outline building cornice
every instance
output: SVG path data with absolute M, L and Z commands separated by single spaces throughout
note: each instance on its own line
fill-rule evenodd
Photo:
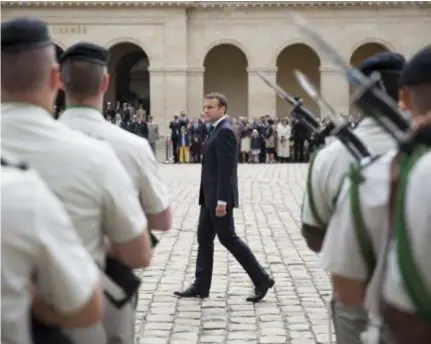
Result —
M 343 8 L 350 7 L 361 8 L 374 7 L 404 8 L 409 6 L 414 7 L 430 7 L 430 1 L 318 1 L 314 2 L 306 1 L 257 1 L 249 2 L 231 1 L 227 2 L 215 1 L 183 1 L 185 2 L 175 1 L 166 2 L 158 1 L 1 1 L 1 8 L 184 8 L 188 9 L 211 8 L 265 8 L 283 7 L 298 8 Z

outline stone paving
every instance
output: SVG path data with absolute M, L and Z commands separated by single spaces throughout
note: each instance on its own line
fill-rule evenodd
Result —
M 171 292 L 188 286 L 193 280 L 197 249 L 196 231 L 199 208 L 197 202 L 200 171 L 200 165 L 161 165 L 161 172 L 172 191 L 174 212 L 174 225 L 171 231 L 160 236 L 160 242 L 153 257 L 152 266 L 141 273 L 143 281 L 137 307 L 136 344 L 177 344 L 212 343 L 241 344 L 271 344 L 284 343 L 299 344 L 330 343 L 327 313 L 325 303 L 330 293 L 329 278 L 320 268 L 315 254 L 308 250 L 299 232 L 300 206 L 304 189 L 307 164 L 286 165 L 239 165 L 240 209 L 235 211 L 236 232 L 247 242 L 261 263 L 274 278 L 276 282 L 275 286 L 261 303 L 252 305 L 244 300 L 252 291 L 253 286 L 242 268 L 216 239 L 214 273 L 210 297 L 204 301 L 193 299 L 177 299 Z

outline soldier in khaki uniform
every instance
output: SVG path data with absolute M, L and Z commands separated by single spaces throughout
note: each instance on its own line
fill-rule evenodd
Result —
M 322 267 L 342 282 L 344 287 L 338 290 L 337 296 L 345 305 L 358 308 L 364 307 L 368 312 L 368 329 L 362 336 L 365 343 L 396 343 L 382 318 L 381 299 L 381 289 L 387 256 L 389 239 L 392 234 L 391 216 L 390 212 L 391 204 L 395 198 L 394 191 L 398 179 L 396 171 L 398 151 L 394 149 L 378 159 L 360 173 L 360 181 L 356 178 L 349 178 L 344 184 L 330 222 L 324 244 L 320 256 Z M 404 87 L 409 87 L 405 80 L 414 61 L 410 61 L 401 75 L 401 102 L 405 104 L 405 92 Z M 422 120 L 423 116 L 411 105 L 405 109 L 411 113 L 415 122 Z M 394 280 L 389 286 L 393 290 L 402 290 Z
M 30 344 L 30 332 L 29 315 L 32 304 L 34 313 L 42 323 L 53 326 L 79 327 L 92 325 L 100 319 L 102 307 L 102 295 L 99 283 L 98 269 L 78 238 L 69 217 L 60 201 L 54 196 L 35 172 L 27 169 L 24 165 L 14 163 L 9 157 L 6 161 L 2 156 L 1 179 L 1 226 L 2 230 L 1 251 L 1 293 L 2 297 L 1 318 L 1 343 L 6 344 Z M 35 273 L 38 280 L 32 280 Z M 28 288 L 34 284 L 34 288 Z
M 60 59 L 61 71 L 61 76 L 66 94 L 67 109 L 60 118 L 60 122 L 73 129 L 109 143 L 124 166 L 131 178 L 135 189 L 135 195 L 139 197 L 140 203 L 148 219 L 150 229 L 166 231 L 170 229 L 172 220 L 170 199 L 167 189 L 162 181 L 156 160 L 147 140 L 110 124 L 104 120 L 101 112 L 104 93 L 108 87 L 108 76 L 107 72 L 108 52 L 102 47 L 88 43 L 77 43 L 66 50 Z M 105 327 L 109 342 L 122 343 L 133 343 L 134 337 L 134 302 L 119 311 L 108 303 L 105 314 Z
M 335 203 L 350 165 L 354 160 L 347 150 L 340 141 L 336 140 L 317 153 L 309 168 L 306 194 L 305 194 L 302 214 L 303 234 L 310 248 L 317 252 L 321 250 L 321 245 L 326 241 L 325 234 L 333 212 Z M 334 292 L 332 307 L 335 330 L 338 343 L 343 344 L 354 344 L 360 342 L 359 335 L 367 324 L 367 313 L 360 307 L 347 306 L 337 298 L 337 290 L 343 287 L 342 281 L 338 280 L 335 274 L 332 280 Z M 382 83 L 389 96 L 398 101 L 398 76 L 405 63 L 404 58 L 398 54 L 392 53 L 382 53 L 365 60 L 359 68 L 365 75 L 369 75 L 376 71 L 382 73 Z M 374 155 L 383 154 L 396 147 L 396 142 L 381 128 L 370 118 L 364 118 L 355 130 L 355 134 L 366 144 L 369 151 Z
M 55 48 L 50 39 L 46 25 L 38 20 L 29 18 L 18 18 L 2 23 L 1 37 L 1 62 L 2 72 L 1 76 L 2 108 L 1 124 L 2 128 L 1 148 L 28 163 L 37 170 L 49 187 L 63 203 L 83 244 L 97 264 L 103 269 L 107 253 L 131 268 L 147 267 L 151 258 L 150 240 L 147 230 L 147 220 L 136 197 L 130 197 L 136 193 L 129 176 L 109 145 L 72 130 L 52 118 L 51 111 L 59 85 L 59 73 L 55 55 Z M 71 330 L 70 335 L 76 343 L 91 344 L 106 343 L 103 327 L 99 325 L 78 331 Z M 23 36 L 26 40 L 36 34 L 45 37 L 36 44 L 23 44 Z M 105 239 L 109 239 L 109 247 L 106 243 Z
M 431 149 L 429 144 L 417 148 L 400 167 L 400 174 L 393 214 L 394 227 L 393 232 L 394 237 L 389 249 L 382 290 L 380 294 L 385 304 L 383 310 L 384 319 L 395 338 L 396 344 L 427 344 L 431 342 L 431 328 L 430 324 L 431 312 L 431 267 L 429 263 L 429 255 L 431 244 L 431 184 L 430 180 L 431 170 Z M 431 45 L 428 45 L 413 56 L 406 67 L 401 79 L 403 104 L 413 113 L 417 115 L 416 127 L 425 126 L 431 128 Z

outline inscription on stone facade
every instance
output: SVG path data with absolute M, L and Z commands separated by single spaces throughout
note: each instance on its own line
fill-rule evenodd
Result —
M 51 26 L 50 29 L 52 34 L 61 34 L 65 35 L 69 34 L 74 35 L 85 35 L 87 32 L 87 27 L 83 25 L 54 25 L 56 26 Z

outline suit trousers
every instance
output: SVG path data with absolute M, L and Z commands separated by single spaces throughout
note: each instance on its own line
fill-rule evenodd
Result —
M 304 140 L 302 139 L 298 139 L 294 141 L 294 157 L 293 157 L 295 162 L 304 162 L 304 157 L 305 159 L 304 152 Z
M 155 156 L 156 156 L 156 142 L 151 142 L 149 141 L 150 146 Z
M 231 253 L 247 273 L 255 285 L 260 285 L 266 282 L 269 277 L 248 246 L 236 235 L 232 208 L 227 210 L 227 214 L 223 217 L 215 217 L 215 209 L 208 209 L 201 206 L 200 211 L 197 235 L 198 245 L 198 250 L 195 275 L 195 286 L 203 292 L 209 292 L 211 286 L 213 267 L 214 243 L 215 236 L 217 235 L 221 244 Z
M 180 162 L 179 161 L 179 146 L 177 142 L 176 143 L 176 138 L 171 138 L 172 145 L 172 149 L 174 161 L 176 163 Z

